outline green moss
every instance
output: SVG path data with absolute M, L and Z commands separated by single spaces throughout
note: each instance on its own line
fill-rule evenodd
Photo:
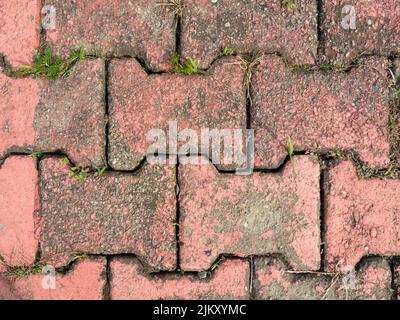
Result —
M 231 56 L 235 54 L 234 50 L 229 48 L 224 48 L 223 51 L 223 56 Z
M 15 72 L 17 76 L 26 76 L 30 75 L 34 77 L 42 77 L 48 79 L 53 80 L 67 76 L 71 68 L 76 62 L 81 60 L 85 60 L 91 57 L 82 49 L 78 49 L 70 51 L 70 58 L 66 60 L 53 53 L 51 49 L 47 47 L 40 49 L 38 53 L 33 57 L 33 66 L 22 66 Z
M 197 63 L 192 59 L 191 58 L 187 59 L 185 63 L 183 65 L 180 61 L 180 56 L 178 53 L 174 53 L 171 57 L 170 59 L 170 63 L 176 73 L 182 74 L 185 75 L 191 75 L 201 73 L 201 71 L 198 67 Z

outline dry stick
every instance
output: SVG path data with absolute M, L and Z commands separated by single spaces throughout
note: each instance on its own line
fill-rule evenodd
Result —
M 333 287 L 336 283 L 337 281 L 340 277 L 340 273 L 336 273 L 331 282 L 329 286 L 322 297 L 321 300 L 325 300 L 325 299 L 329 292 Z

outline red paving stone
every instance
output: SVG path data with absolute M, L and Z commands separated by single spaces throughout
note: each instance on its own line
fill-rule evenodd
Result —
M 182 34 L 181 43 L 182 54 L 184 58 L 193 58 L 203 68 L 207 68 L 217 57 L 221 55 L 224 49 L 228 48 L 240 53 L 269 52 L 278 52 L 285 56 L 291 62 L 297 64 L 314 64 L 317 56 L 317 2 L 308 0 L 296 1 L 296 10 L 291 10 L 283 5 L 281 0 L 264 1 L 258 0 L 252 1 L 236 0 L 234 4 L 228 0 L 211 1 L 207 0 L 185 0 L 184 5 L 181 33 Z
M 338 65 L 347 65 L 361 54 L 369 54 L 384 55 L 399 54 L 400 38 L 400 7 L 397 0 L 383 0 L 379 1 L 361 0 L 323 0 L 323 9 L 325 17 L 322 26 L 323 36 L 325 47 L 325 58 L 330 61 Z M 355 17 L 355 23 L 353 27 L 350 23 L 349 17 Z M 345 6 L 353 6 L 352 11 L 347 11 Z
M 68 78 L 54 81 L 38 79 L 14 79 L 0 73 L 0 159 L 11 152 L 25 152 L 42 151 L 51 152 L 60 151 L 68 153 L 72 160 L 83 166 L 89 166 L 98 167 L 104 165 L 105 151 L 105 118 L 104 85 L 104 63 L 100 60 L 82 62 L 75 66 Z
M 279 259 L 271 258 L 256 258 L 254 263 L 255 267 L 254 286 L 255 298 L 259 300 L 319 300 L 323 299 L 330 300 L 390 300 L 392 295 L 391 288 L 391 271 L 388 262 L 382 259 L 377 259 L 365 261 L 359 269 L 357 269 L 353 275 L 349 272 L 340 276 L 314 273 L 302 274 L 291 273 Z
M 39 203 L 38 176 L 35 160 L 27 157 L 10 157 L 0 166 L 0 255 L 4 260 L 5 264 L 10 266 L 29 265 L 33 263 L 38 249 L 38 238 L 40 227 L 38 215 Z M 4 271 L 4 266 L 0 266 L 0 272 Z
M 389 132 L 388 125 L 389 113 L 388 98 L 387 59 L 371 58 L 366 60 L 359 66 L 346 73 L 317 71 L 308 73 L 292 72 L 286 67 L 282 59 L 273 55 L 265 55 L 260 61 L 254 74 L 253 89 L 252 126 L 256 131 L 256 166 L 262 168 L 275 168 L 280 166 L 288 154 L 288 140 L 292 140 L 296 151 L 311 151 L 354 150 L 362 161 L 374 167 L 386 167 L 389 163 Z
M 400 189 L 400 180 L 358 179 L 356 169 L 350 161 L 343 161 L 332 169 L 329 173 L 329 177 L 326 183 L 327 196 L 326 213 L 326 254 L 327 268 L 331 270 L 339 269 L 348 265 L 355 266 L 363 256 L 374 255 L 388 256 L 400 254 L 400 235 L 399 218 L 400 206 L 397 200 Z
M 43 225 L 42 235 L 40 240 L 43 262 L 59 267 L 67 264 L 77 253 L 100 254 L 115 254 L 134 253 L 143 259 L 150 267 L 160 270 L 173 270 L 176 266 L 175 220 L 176 222 L 175 171 L 174 166 L 147 166 L 141 169 L 137 174 L 107 173 L 98 177 L 91 175 L 83 183 L 69 176 L 68 169 L 59 159 L 48 158 L 40 162 L 41 178 L 40 185 L 42 197 L 40 213 Z
M 103 292 L 106 281 L 106 258 L 88 258 L 81 261 L 76 262 L 74 266 L 66 274 L 56 273 L 52 276 L 47 276 L 43 274 L 33 274 L 23 278 L 9 279 L 8 284 L 15 299 L 22 300 L 101 300 L 103 297 Z M 2 281 L 0 278 L 0 286 Z M 0 290 L 0 298 L 1 296 L 1 288 Z
M 318 270 L 320 266 L 320 217 L 319 213 L 320 203 L 319 184 L 320 174 L 319 165 L 306 157 L 296 157 L 294 166 L 288 163 L 279 175 L 256 173 L 247 177 L 221 174 L 210 164 L 206 166 L 190 165 L 179 167 L 179 174 L 180 196 L 179 194 L 180 212 L 181 267 L 186 271 L 208 270 L 221 254 L 232 254 L 244 257 L 252 255 L 283 254 L 295 270 Z
M 400 190 L 398 134 L 400 123 L 396 108 L 399 74 L 400 10 L 396 0 L 270 1 L 184 0 L 180 9 L 169 1 L 33 0 L 0 1 L 0 300 L 15 299 L 196 299 L 400 299 L 400 239 L 398 194 Z M 190 134 L 220 135 L 215 129 L 240 130 L 255 129 L 255 172 L 241 177 L 233 171 L 242 163 L 227 164 L 226 153 L 212 154 L 193 141 Z M 72 49 L 81 48 L 98 58 L 75 63 L 64 77 L 54 80 L 15 74 L 15 67 L 32 64 L 33 54 L 42 46 L 66 58 Z M 156 140 L 154 129 L 165 134 L 169 164 L 152 164 L 145 152 Z M 173 72 L 168 59 L 177 50 L 183 64 L 191 57 L 203 71 L 189 76 Z M 56 11 L 56 30 L 41 30 L 41 10 L 44 5 L 53 5 Z M 343 5 L 354 5 L 356 12 L 356 30 L 344 30 L 341 25 Z M 55 289 L 46 288 L 48 276 L 40 271 L 44 265 L 57 268 Z M 177 155 L 187 154 L 187 147 L 196 150 L 190 164 L 174 163 Z M 70 171 L 91 168 L 84 181 L 78 181 Z M 171 144 L 172 122 L 177 122 L 177 151 Z M 352 277 L 351 268 L 355 268 L 355 287 L 345 290 Z M 338 159 L 342 150 L 355 157 Z M 71 160 L 69 166 L 61 162 L 63 156 Z M 251 68 L 244 61 L 254 58 Z
M 117 300 L 201 300 L 226 299 L 230 300 L 235 299 L 249 299 L 249 290 L 250 266 L 248 261 L 234 260 L 224 261 L 208 278 L 202 279 L 192 274 L 178 274 L 146 275 L 140 262 L 134 258 L 115 258 L 110 262 L 111 274 L 111 298 Z
M 213 66 L 208 75 L 185 76 L 172 74 L 154 75 L 147 75 L 140 65 L 135 60 L 113 60 L 110 67 L 110 109 L 109 160 L 112 167 L 117 170 L 134 170 L 146 156 L 146 151 L 150 144 L 146 138 L 148 132 L 153 129 L 160 129 L 164 131 L 168 139 L 170 121 L 176 121 L 178 133 L 187 128 L 195 130 L 199 137 L 201 128 L 218 129 L 246 129 L 246 97 L 243 85 L 244 72 L 239 60 L 234 58 L 221 60 Z M 173 154 L 174 150 L 168 153 Z
M 49 30 L 46 34 L 46 40 L 57 53 L 67 56 L 71 49 L 83 47 L 88 52 L 99 55 L 134 56 L 144 60 L 147 66 L 156 71 L 168 69 L 168 61 L 171 55 L 175 50 L 175 29 L 174 16 L 170 7 L 157 5 L 157 1 L 139 0 L 132 1 L 124 0 L 115 0 L 111 1 L 95 0 L 66 1 L 62 0 L 45 0 L 46 4 L 53 5 L 57 11 L 57 25 L 56 30 Z
M 13 66 L 30 65 L 32 62 L 32 58 L 35 52 L 39 48 L 40 32 L 40 19 L 41 1 L 37 0 L 16 0 L 12 1 L 0 1 L 0 55 L 4 55 L 8 62 Z

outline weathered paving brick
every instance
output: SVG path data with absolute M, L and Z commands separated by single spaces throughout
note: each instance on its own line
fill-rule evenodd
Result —
M 400 8 L 397 0 L 384 0 L 380 1 L 360 0 L 335 0 L 331 1 L 323 0 L 323 9 L 325 18 L 322 25 L 325 54 L 326 58 L 337 65 L 347 65 L 359 55 L 364 54 L 389 55 L 400 52 Z M 349 19 L 355 15 L 355 24 L 352 26 Z M 345 6 L 352 6 L 355 11 L 348 11 Z
M 287 164 L 281 174 L 270 174 L 256 173 L 246 177 L 219 173 L 212 164 L 204 166 L 188 165 L 179 167 L 181 244 L 180 252 L 182 269 L 186 271 L 194 271 L 208 270 L 221 254 L 232 254 L 243 257 L 251 255 L 282 254 L 295 270 L 317 270 L 320 266 L 320 217 L 319 213 L 320 203 L 319 186 L 320 170 L 318 164 L 305 157 L 295 157 L 295 164 Z
M 255 265 L 254 288 L 255 298 L 261 300 L 318 300 L 322 299 L 333 300 L 390 300 L 392 295 L 391 290 L 391 272 L 390 267 L 387 261 L 379 258 L 369 259 L 352 273 L 333 275 L 313 273 L 306 273 L 302 274 L 290 273 L 283 263 L 279 259 L 271 258 L 256 258 L 254 261 Z
M 195 130 L 200 138 L 202 128 L 217 129 L 246 129 L 246 96 L 243 84 L 244 72 L 238 59 L 230 58 L 216 62 L 207 75 L 184 76 L 176 74 L 147 75 L 136 60 L 113 60 L 110 66 L 110 109 L 109 159 L 110 165 L 117 170 L 131 170 L 137 167 L 145 157 L 147 148 L 152 144 L 146 141 L 146 134 L 153 129 L 160 129 L 164 131 L 168 141 L 168 134 L 173 133 L 169 129 L 169 122 L 176 121 L 178 133 L 187 128 Z M 176 153 L 169 150 L 169 154 Z
M 361 160 L 375 167 L 386 167 L 389 163 L 389 149 L 388 126 L 389 113 L 388 100 L 387 62 L 385 59 L 371 58 L 364 60 L 359 66 L 354 68 L 348 73 L 316 71 L 304 73 L 290 71 L 285 65 L 282 59 L 274 55 L 266 55 L 260 59 L 259 65 L 255 71 L 253 82 L 252 126 L 255 130 L 256 140 L 255 156 L 256 166 L 263 168 L 277 168 L 288 155 L 288 141 L 291 139 L 297 151 L 327 151 L 340 149 L 355 151 Z
M 113 258 L 110 264 L 111 274 L 111 298 L 118 300 L 168 300 L 172 299 L 183 300 L 187 299 L 192 300 L 239 299 L 249 299 L 249 290 L 250 268 L 248 261 L 234 260 L 224 261 L 219 268 L 215 270 L 209 278 L 200 280 L 199 277 L 189 274 L 176 274 L 146 275 L 140 263 L 137 259 L 123 258 Z
M 14 66 L 29 65 L 31 64 L 34 53 L 39 47 L 40 39 L 40 19 L 41 1 L 37 0 L 18 0 L 10 1 L 2 0 L 0 3 L 0 55 L 4 55 L 9 63 Z
M 126 0 L 115 0 L 111 1 L 97 0 L 76 0 L 72 1 L 56 0 L 46 0 L 45 3 L 55 6 L 57 13 L 57 24 L 56 29 L 47 31 L 46 40 L 57 53 L 67 56 L 71 49 L 82 47 L 91 53 L 104 55 L 135 56 L 145 61 L 148 67 L 156 71 L 168 69 L 167 63 L 171 55 L 175 50 L 175 26 L 174 17 L 171 6 L 158 5 L 157 1 L 139 0 L 132 1 Z
M 40 228 L 37 212 L 39 208 L 38 175 L 34 159 L 26 157 L 12 157 L 5 160 L 0 169 L 0 255 L 8 266 L 14 266 L 29 265 L 34 262 L 38 247 L 38 232 Z M 1 272 L 2 266 L 0 267 Z
M 175 269 L 176 261 L 175 221 L 176 219 L 175 170 L 174 166 L 165 166 L 147 165 L 136 174 L 107 172 L 100 176 L 90 175 L 84 183 L 79 182 L 68 174 L 68 169 L 59 159 L 49 158 L 40 162 L 41 177 L 40 188 L 42 197 L 40 214 L 43 226 L 43 230 L 40 241 L 43 261 L 58 267 L 66 264 L 76 253 L 101 254 L 113 254 L 134 253 L 150 266 L 155 269 L 168 270 Z
M 0 274 L 0 300 L 17 300 L 18 298 L 12 290 L 12 289 L 8 280 Z
M 227 0 L 212 1 L 208 0 L 185 0 L 184 5 L 181 34 L 181 50 L 184 58 L 194 58 L 202 68 L 206 68 L 222 53 L 223 49 L 228 48 L 240 53 L 269 52 L 279 52 L 294 64 L 313 64 L 317 55 L 317 5 L 315 1 L 305 0 L 294 1 L 297 9 L 291 10 L 283 5 L 281 0 L 264 1 L 258 0 L 251 1 L 239 0 L 234 2 Z
M 53 278 L 56 282 L 52 282 L 51 277 L 43 274 L 33 274 L 23 278 L 12 279 L 7 282 L 13 295 L 12 299 L 25 300 L 101 300 L 103 297 L 103 291 L 106 281 L 106 258 L 87 258 L 78 262 L 74 265 L 72 270 L 70 270 L 65 274 L 56 273 Z M 0 298 L 1 296 L 1 281 L 0 283 Z
M 349 265 L 354 266 L 360 261 L 363 256 L 374 255 L 391 256 L 400 254 L 400 228 L 399 224 L 400 214 L 400 205 L 398 201 L 398 197 L 400 190 L 400 180 L 362 179 L 357 176 L 356 169 L 350 161 L 344 161 L 331 169 L 326 186 L 327 193 L 326 216 L 326 253 L 327 267 L 331 270 L 336 270 Z
M 79 62 L 73 69 L 69 78 L 49 81 L 42 79 L 16 79 L 0 74 L 0 159 L 10 152 L 55 151 L 60 151 L 68 153 L 72 160 L 83 166 L 92 166 L 96 167 L 104 165 L 105 143 L 105 105 L 104 64 L 101 60 Z

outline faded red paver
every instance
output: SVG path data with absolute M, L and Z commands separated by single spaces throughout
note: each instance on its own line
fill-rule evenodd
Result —
M 0 255 L 5 261 L 6 265 L 13 266 L 30 265 L 34 262 L 38 247 L 38 239 L 40 228 L 38 215 L 39 204 L 38 175 L 35 160 L 27 157 L 10 157 L 0 166 Z M 4 271 L 3 267 L 0 264 L 0 272 Z
M 4 55 L 9 63 L 14 66 L 29 65 L 32 63 L 32 58 L 35 52 L 39 48 L 40 42 L 40 19 L 41 1 L 37 0 L 16 0 L 10 1 L 2 0 L 0 3 L 0 55 Z
M 400 180 L 360 179 L 357 175 L 356 169 L 350 161 L 344 161 L 332 168 L 326 185 L 327 194 L 326 217 L 326 255 L 327 267 L 331 270 L 337 270 L 348 265 L 355 266 L 363 256 L 372 255 L 391 256 L 400 254 L 400 204 L 398 200 L 400 189 Z
M 323 9 L 325 17 L 322 24 L 323 38 L 325 46 L 325 58 L 338 65 L 347 65 L 361 54 L 372 54 L 386 56 L 393 54 L 400 53 L 400 7 L 397 0 L 383 0 L 379 1 L 363 0 L 323 0 Z M 353 12 L 355 13 L 355 29 L 350 28 L 348 17 L 353 16 Z M 348 11 L 344 7 L 347 5 L 353 6 L 354 11 Z
M 56 80 L 30 79 L 14 79 L 0 73 L 0 158 L 11 152 L 24 152 L 43 151 L 50 152 L 59 151 L 66 152 L 73 160 L 83 166 L 89 166 L 98 167 L 104 165 L 105 151 L 105 105 L 104 96 L 105 80 L 104 63 L 100 60 L 80 62 L 76 65 L 68 78 Z
M 176 26 L 171 6 L 157 5 L 157 1 L 139 0 L 132 1 L 126 0 L 114 0 L 110 1 L 100 0 L 81 0 L 77 1 L 51 0 L 45 0 L 46 4 L 54 5 L 57 11 L 57 29 L 47 31 L 46 40 L 57 53 L 67 56 L 71 49 L 82 47 L 89 53 L 102 55 L 135 56 L 145 61 L 147 66 L 155 71 L 165 70 L 169 68 L 167 63 L 171 55 L 175 50 L 175 32 Z
M 261 300 L 318 300 L 322 299 L 333 300 L 390 300 L 392 295 L 391 288 L 391 270 L 387 261 L 379 258 L 369 259 L 352 273 L 350 271 L 339 276 L 314 273 L 307 273 L 301 274 L 291 273 L 279 259 L 271 258 L 256 258 L 254 261 L 255 265 L 254 288 L 255 298 Z
M 3 262 L 0 258 L 0 274 L 5 272 L 7 271 L 7 267 L 5 263 L 6 262 Z
M 234 2 L 227 0 L 212 1 L 208 0 L 185 0 L 184 5 L 181 34 L 181 50 L 184 58 L 193 58 L 203 68 L 207 68 L 216 58 L 222 54 L 224 48 L 228 48 L 240 53 L 275 52 L 279 52 L 294 64 L 314 64 L 317 54 L 317 5 L 315 1 L 303 0 L 293 1 L 297 8 L 293 11 L 282 5 L 282 0 L 263 1 L 259 0 L 252 1 L 238 0 Z
M 59 159 L 49 158 L 40 162 L 41 177 L 40 188 L 42 196 L 40 213 L 43 221 L 43 231 L 41 237 L 42 261 L 58 267 L 67 264 L 75 253 L 102 254 L 113 254 L 134 253 L 150 266 L 155 269 L 168 270 L 174 270 L 176 266 L 176 243 L 175 239 L 176 203 L 175 187 L 176 181 L 175 170 L 174 166 L 152 166 L 148 165 L 140 170 L 137 174 L 108 172 L 98 178 L 91 174 L 84 183 L 79 182 L 68 174 L 68 169 Z
M 148 143 L 146 138 L 150 130 L 156 129 L 161 130 L 165 133 L 168 146 L 169 146 L 169 134 L 173 134 L 169 127 L 169 122 L 176 121 L 178 133 L 187 128 L 195 131 L 199 139 L 201 135 L 200 129 L 206 128 L 213 129 L 246 129 L 246 96 L 243 84 L 244 72 L 239 60 L 231 58 L 232 59 L 222 59 L 216 63 L 207 75 L 184 76 L 175 74 L 147 75 L 136 60 L 113 60 L 110 66 L 110 109 L 109 159 L 110 165 L 117 170 L 131 170 L 137 167 L 145 157 L 147 149 L 156 140 L 150 139 Z M 167 149 L 169 155 L 180 153 L 180 150 Z
M 101 300 L 103 297 L 103 292 L 106 281 L 106 258 L 88 258 L 78 262 L 65 274 L 56 273 L 54 278 L 56 283 L 53 283 L 50 276 L 43 274 L 34 274 L 30 275 L 25 278 L 19 278 L 12 280 L 10 286 L 12 291 L 15 296 L 14 299 L 29 300 Z
M 110 262 L 111 276 L 111 298 L 115 300 L 189 300 L 241 299 L 249 299 L 249 292 L 250 266 L 247 261 L 235 260 L 224 261 L 212 274 L 209 278 L 200 280 L 199 278 L 191 274 L 172 274 L 150 275 L 145 274 L 142 266 L 138 260 L 134 258 L 115 258 Z
M 18 298 L 18 297 L 13 291 L 10 284 L 9 280 L 1 274 L 0 275 L 0 300 L 17 300 Z
M 296 151 L 326 151 L 342 149 L 355 151 L 361 160 L 375 167 L 386 167 L 389 163 L 389 150 L 388 127 L 389 112 L 388 99 L 387 60 L 378 58 L 365 59 L 359 66 L 354 68 L 348 73 L 316 71 L 306 73 L 290 71 L 280 57 L 273 55 L 266 55 L 260 59 L 259 64 L 254 74 L 253 83 L 252 127 L 256 130 L 256 143 L 255 154 L 256 167 L 267 168 L 278 168 L 288 154 L 288 142 L 291 138 Z
M 194 165 L 179 166 L 180 202 L 180 239 L 182 243 L 180 249 L 182 270 L 195 271 L 208 270 L 221 254 L 232 254 L 243 257 L 253 255 L 282 254 L 295 270 L 317 270 L 320 266 L 320 195 L 319 189 L 320 167 L 306 156 L 295 158 L 295 166 L 287 164 L 281 174 L 269 174 L 255 173 L 250 176 L 239 176 L 219 173 L 212 164 L 200 166 Z

